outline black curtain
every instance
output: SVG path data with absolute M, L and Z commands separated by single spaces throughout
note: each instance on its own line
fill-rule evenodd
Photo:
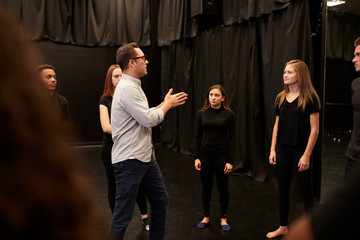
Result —
M 175 0 L 171 1 L 165 0 L 160 0 L 159 16 L 158 21 L 158 38 L 159 46 L 166 46 L 172 43 L 171 42 L 189 37 L 193 37 L 199 34 L 198 29 L 202 26 L 198 26 L 198 22 L 196 18 L 191 18 L 191 3 L 197 1 L 203 1 L 201 0 Z M 220 0 L 215 0 L 220 2 L 220 10 L 222 18 L 222 22 L 227 25 L 231 25 L 237 23 L 242 23 L 252 18 L 257 18 L 264 14 L 269 14 L 274 11 L 285 8 L 295 0 L 241 0 L 243 1 L 235 0 L 228 0 L 224 1 Z M 212 21 L 214 17 L 204 15 L 205 22 Z
M 189 94 L 189 99 L 185 105 L 168 112 L 166 117 L 161 125 L 161 142 L 172 150 L 181 152 L 187 154 L 191 154 L 191 149 L 193 145 L 192 141 L 193 125 L 188 123 L 194 119 L 193 111 L 194 97 L 192 84 L 193 84 L 191 75 L 192 69 L 192 40 L 187 40 L 175 43 L 171 46 L 162 48 L 161 55 L 161 88 L 164 96 L 170 88 L 173 88 L 175 92 L 183 91 Z
M 312 68 L 311 30 L 308 3 L 304 0 L 291 2 L 287 7 L 239 24 L 228 26 L 222 26 L 200 33 L 197 37 L 180 41 L 173 42 L 170 46 L 162 48 L 162 86 L 163 92 L 172 87 L 177 91 L 187 91 L 190 96 L 188 103 L 181 107 L 169 113 L 161 126 L 161 139 L 164 145 L 174 150 L 184 153 L 191 153 L 193 149 L 194 129 L 194 120 L 196 113 L 203 105 L 207 89 L 213 84 L 219 83 L 223 85 L 229 94 L 230 106 L 234 111 L 236 116 L 236 147 L 235 163 L 237 171 L 244 171 L 258 181 L 264 181 L 272 171 L 268 164 L 268 155 L 275 116 L 273 109 L 273 103 L 276 95 L 283 89 L 282 82 L 282 74 L 285 62 L 295 58 L 302 59 Z
M 1 0 L 0 3 L 4 4 L 13 14 L 19 21 L 29 34 L 30 40 L 36 40 L 49 39 L 55 42 L 68 43 L 75 45 L 88 46 L 113 46 L 125 44 L 134 41 L 142 46 L 146 46 L 150 45 L 150 28 L 149 1 L 135 0 L 124 0 L 120 1 L 114 0 L 107 0 L 97 1 L 87 0 L 79 1 L 63 0 L 59 1 L 37 0 L 32 1 L 26 0 Z
M 190 15 L 191 9 L 190 0 L 160 0 L 159 12 L 158 19 L 158 46 L 164 46 L 168 45 L 173 41 L 189 37 L 193 37 L 197 35 L 197 21 L 191 18 Z
M 258 18 L 265 14 L 269 14 L 276 10 L 282 9 L 288 6 L 293 0 L 269 0 L 265 1 L 251 0 L 244 1 L 232 0 L 223 1 L 223 14 L 224 24 L 231 25 L 235 23 L 242 23 L 247 21 L 254 17 Z
M 190 18 L 191 0 L 169 0 L 146 1 L 135 0 L 73 1 L 66 0 L 55 2 L 43 0 L 30 1 L 24 0 L 0 0 L 8 6 L 30 34 L 30 39 L 49 39 L 53 42 L 69 43 L 81 47 L 57 45 L 58 53 L 46 45 L 42 46 L 46 62 L 55 64 L 58 70 L 69 75 L 66 89 L 61 89 L 65 82 L 59 84 L 59 91 L 64 91 L 74 108 L 77 124 L 84 134 L 91 132 L 88 125 L 82 125 L 83 120 L 94 119 L 92 124 L 100 130 L 98 122 L 98 99 L 101 92 L 107 67 L 114 62 L 114 49 L 110 49 L 102 63 L 96 54 L 102 54 L 106 48 L 86 48 L 86 46 L 116 46 L 133 41 L 139 42 L 143 49 L 150 61 L 149 76 L 143 80 L 143 86 L 154 105 L 158 104 L 171 86 L 175 92 L 184 91 L 190 95 L 187 104 L 169 112 L 160 128 L 160 138 L 163 144 L 172 149 L 189 155 L 193 152 L 194 122 L 196 113 L 203 105 L 206 91 L 210 85 L 217 83 L 223 84 L 229 95 L 230 105 L 236 115 L 236 132 L 237 136 L 235 162 L 237 170 L 245 172 L 259 181 L 264 181 L 267 177 L 271 178 L 272 172 L 268 164 L 268 156 L 274 119 L 273 104 L 276 94 L 282 90 L 282 72 L 286 61 L 296 58 L 303 59 L 313 72 L 313 63 L 309 9 L 307 0 L 248 0 L 244 1 L 232 0 L 222 1 L 221 23 L 212 28 L 200 26 L 196 18 Z M 78 73 L 97 71 L 95 65 L 102 67 L 96 75 L 90 75 L 92 83 L 96 82 L 97 90 L 83 91 L 84 77 Z M 91 98 L 94 117 L 85 114 L 84 106 L 90 106 L 85 99 Z M 158 76 L 161 76 L 161 94 L 157 88 L 160 84 Z M 85 138 L 91 141 L 97 133 Z M 86 66 L 81 65 L 81 61 L 87 62 Z M 78 105 L 73 105 L 77 101 Z
M 334 59 L 341 58 L 347 61 L 352 61 L 354 54 L 354 42 L 356 38 L 360 36 L 360 15 L 355 15 L 334 11 L 328 10 L 327 27 L 327 31 L 326 46 L 327 44 L 326 53 L 326 57 Z

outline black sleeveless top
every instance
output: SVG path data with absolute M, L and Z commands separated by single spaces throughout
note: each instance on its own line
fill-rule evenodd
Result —
M 102 105 L 106 106 L 107 107 L 110 121 L 111 121 L 111 111 L 112 99 L 114 98 L 110 97 L 105 96 L 101 97 L 99 104 Z M 105 141 L 109 143 L 112 142 L 110 143 L 114 142 L 112 140 L 112 135 L 107 133 L 104 133 L 103 136 L 103 141 Z

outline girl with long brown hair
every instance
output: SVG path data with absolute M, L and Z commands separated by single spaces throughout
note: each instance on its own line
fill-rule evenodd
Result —
M 208 89 L 207 94 L 203 108 L 197 114 L 197 125 L 195 144 L 195 169 L 200 172 L 202 184 L 202 192 L 203 218 L 197 225 L 199 229 L 207 228 L 210 222 L 210 211 L 211 195 L 213 183 L 213 176 L 216 175 L 217 185 L 219 193 L 221 209 L 221 216 L 220 223 L 222 231 L 229 231 L 230 227 L 227 222 L 227 217 L 229 202 L 229 192 L 228 188 L 229 174 L 233 168 L 233 160 L 235 148 L 235 117 L 234 112 L 230 109 L 226 92 L 222 85 L 213 85 Z
M 301 60 L 292 60 L 286 63 L 283 75 L 284 90 L 278 94 L 275 100 L 275 109 L 276 117 L 273 130 L 272 141 L 270 150 L 269 163 L 276 166 L 279 186 L 279 205 L 280 225 L 277 230 L 268 233 L 267 238 L 274 238 L 287 234 L 287 228 L 289 208 L 289 198 L 292 172 L 296 170 L 296 177 L 300 193 L 303 200 L 306 213 L 310 210 L 314 202 L 314 198 L 311 183 L 311 168 L 310 157 L 318 136 L 319 130 L 319 122 L 320 100 L 312 84 L 309 70 L 306 64 Z

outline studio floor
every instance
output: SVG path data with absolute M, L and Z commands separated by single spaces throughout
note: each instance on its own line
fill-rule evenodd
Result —
M 193 159 L 189 156 L 174 152 L 159 144 L 155 144 L 156 157 L 162 172 L 169 197 L 169 201 L 167 209 L 166 230 L 166 239 L 171 240 L 242 240 L 260 240 L 267 239 L 265 235 L 268 231 L 276 229 L 278 225 L 277 194 L 276 184 L 268 182 L 258 182 L 244 175 L 238 174 L 231 175 L 229 180 L 230 200 L 228 222 L 231 227 L 231 232 L 222 232 L 220 225 L 220 214 L 217 190 L 214 187 L 211 211 L 211 224 L 207 229 L 199 230 L 196 225 L 202 219 L 201 196 L 201 185 L 199 173 L 193 168 Z M 331 193 L 335 186 L 342 182 L 344 173 L 345 161 L 344 155 L 349 137 L 349 133 L 338 133 L 336 137 L 341 141 L 333 141 L 333 137 L 325 133 L 323 147 L 321 201 L 325 200 Z M 107 188 L 105 171 L 101 159 L 101 146 L 85 146 L 77 148 L 85 159 L 86 167 L 94 187 L 96 197 L 95 201 L 106 219 L 106 225 L 110 230 L 111 214 L 107 200 Z M 148 235 L 142 224 L 139 210 L 136 205 L 133 217 L 125 236 L 125 240 L 146 240 Z M 303 211 L 302 203 L 295 189 L 292 191 L 289 222 L 292 223 Z

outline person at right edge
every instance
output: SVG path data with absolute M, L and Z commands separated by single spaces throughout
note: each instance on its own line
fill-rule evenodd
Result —
M 310 158 L 314 147 L 316 143 L 319 131 L 319 122 L 320 100 L 312 84 L 309 70 L 306 64 L 301 60 L 294 59 L 286 63 L 283 75 L 284 90 L 278 94 L 275 100 L 275 109 L 276 117 L 273 130 L 272 141 L 270 150 L 269 163 L 276 166 L 279 189 L 279 203 L 280 226 L 274 231 L 267 233 L 266 238 L 275 238 L 288 233 L 288 217 L 290 205 L 291 174 L 296 171 L 296 177 L 298 188 L 304 204 L 305 212 L 309 212 L 315 201 L 311 185 L 311 169 Z
M 358 228 L 360 224 L 360 206 L 359 202 L 360 196 L 360 169 L 359 165 L 360 155 L 360 78 L 356 78 L 351 84 L 352 94 L 352 101 L 354 112 L 354 124 L 351 139 L 346 154 L 348 160 L 346 168 L 345 182 L 339 185 L 329 198 L 320 205 L 313 209 L 312 213 L 303 216 L 290 226 L 289 233 L 284 240 L 319 240 L 324 239 L 328 240 L 349 239 L 358 239 Z M 356 72 L 360 73 L 360 36 L 354 42 L 355 49 L 353 61 Z
M 227 95 L 222 85 L 213 85 L 208 89 L 207 94 L 203 108 L 198 112 L 197 117 L 195 145 L 195 169 L 200 172 L 202 184 L 202 193 L 203 217 L 202 221 L 196 226 L 200 229 L 206 228 L 210 223 L 210 211 L 211 195 L 212 191 L 214 174 L 216 175 L 217 185 L 219 195 L 221 210 L 221 216 L 220 223 L 222 231 L 226 232 L 231 230 L 227 222 L 227 216 L 229 204 L 229 192 L 228 188 L 229 174 L 233 168 L 233 160 L 235 149 L 235 117 L 234 113 L 229 107 Z
M 360 158 L 360 77 L 355 79 L 354 79 L 351 85 L 352 97 L 352 102 L 354 114 L 353 117 L 353 127 L 351 135 L 351 138 L 349 143 L 345 154 L 347 159 L 345 173 L 345 180 L 354 175 L 355 169 L 359 166 Z M 355 71 L 360 73 L 360 36 L 355 40 L 354 45 L 355 49 L 354 53 L 354 57 L 352 61 L 354 63 Z

